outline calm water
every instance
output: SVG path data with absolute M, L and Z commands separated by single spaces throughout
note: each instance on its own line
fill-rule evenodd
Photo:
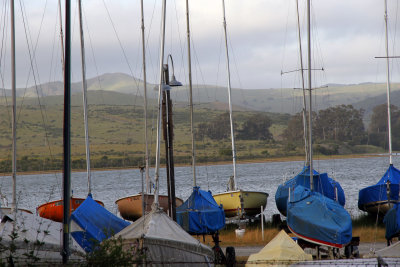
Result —
M 372 157 L 374 158 L 319 160 L 314 160 L 314 169 L 321 172 L 326 172 L 341 184 L 345 192 L 346 198 L 346 208 L 352 216 L 361 214 L 357 207 L 358 191 L 363 187 L 374 184 L 382 177 L 389 165 L 387 157 Z M 240 164 L 237 167 L 238 176 L 237 183 L 241 189 L 267 192 L 269 195 L 267 207 L 265 212 L 268 219 L 273 214 L 278 212 L 275 205 L 274 196 L 277 188 L 284 180 L 289 179 L 301 171 L 304 162 L 283 162 Z M 141 192 L 141 175 L 139 170 L 118 170 L 114 171 L 97 171 L 92 173 L 93 187 L 93 198 L 103 201 L 107 210 L 117 214 L 116 199 Z M 36 207 L 48 201 L 61 198 L 62 174 L 47 174 L 45 175 L 22 175 L 17 177 L 17 187 L 19 207 L 35 211 Z M 232 165 L 219 165 L 215 166 L 197 166 L 197 184 L 204 190 L 210 190 L 214 193 L 225 191 L 228 179 L 232 172 Z M 175 167 L 176 183 L 176 195 L 184 200 L 189 196 L 192 190 L 192 176 L 190 167 Z M 71 188 L 75 197 L 87 197 L 87 180 L 85 172 L 72 173 L 72 181 Z M 11 177 L 4 176 L 0 178 L 1 191 L 11 202 Z M 161 192 L 166 194 L 166 182 L 165 169 L 161 169 Z M 394 157 L 394 166 L 400 166 L 400 157 Z M 149 174 L 154 175 L 154 169 Z

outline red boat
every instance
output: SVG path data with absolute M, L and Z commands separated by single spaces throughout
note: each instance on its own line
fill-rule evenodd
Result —
M 63 200 L 58 200 L 50 202 L 41 205 L 37 208 L 37 212 L 39 215 L 41 217 L 52 220 L 58 222 L 62 222 L 63 220 Z M 81 198 L 77 198 L 71 197 L 70 209 L 70 213 L 74 212 L 85 199 Z M 96 202 L 104 207 L 104 203 L 100 201 L 96 200 L 95 199 Z

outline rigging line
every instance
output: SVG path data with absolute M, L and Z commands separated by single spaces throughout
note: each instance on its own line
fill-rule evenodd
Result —
M 149 62 L 150 68 L 153 74 L 153 79 L 155 80 L 158 74 L 156 74 L 158 70 L 156 70 L 153 61 L 154 63 L 151 52 L 149 48 L 149 44 L 150 36 L 153 24 L 154 17 L 156 8 L 156 0 L 154 2 L 154 3 L 152 12 L 150 20 L 149 28 L 146 39 L 146 52 L 148 56 L 148 58 L 147 62 Z M 148 68 L 147 69 L 146 76 L 149 73 Z M 151 91 L 150 89 L 149 91 Z
M 124 58 L 129 69 L 131 75 L 136 86 L 137 90 L 139 90 L 139 87 L 137 79 L 134 76 L 134 74 L 130 64 L 126 53 L 115 27 L 115 25 L 111 17 L 111 15 L 107 6 L 105 2 L 105 0 L 102 1 L 107 13 L 109 19 L 111 24 L 114 31 L 114 33 L 118 41 L 120 47 L 122 51 Z
M 6 48 L 7 50 L 6 42 L 8 34 L 8 31 L 5 30 L 8 29 L 8 23 L 9 19 L 8 18 L 8 14 L 7 9 L 8 11 L 8 5 L 9 1 L 5 1 L 4 6 L 3 12 L 4 12 L 2 16 L 4 19 L 3 24 L 2 22 L 3 27 L 2 36 L 2 41 L 0 55 L 0 73 L 2 84 L 3 91 L 5 99 L 6 109 L 8 117 L 9 124 L 11 125 L 11 121 L 10 106 L 8 102 L 7 95 L 5 87 L 4 74 L 2 66 L 5 66 L 6 54 Z M 4 62 L 1 61 L 4 59 Z
M 47 7 L 47 0 L 46 0 L 39 28 L 38 34 L 36 40 L 35 46 L 34 47 L 29 26 L 26 22 L 27 18 L 27 14 L 24 6 L 21 0 L 19 0 L 20 6 L 24 28 L 27 45 L 30 59 L 30 63 L 31 67 L 28 73 L 26 82 L 25 87 L 24 94 L 23 94 L 17 121 L 19 121 L 21 114 L 27 90 L 28 85 L 30 78 L 31 72 L 34 79 L 35 88 L 37 93 L 38 97 L 41 96 L 38 89 L 42 89 L 40 85 L 40 80 L 39 73 L 37 70 L 37 79 L 36 81 L 35 70 L 33 63 L 34 62 L 38 71 L 38 68 L 36 58 L 36 53 L 40 35 L 43 24 L 43 22 Z M 32 46 L 33 50 L 32 52 L 30 46 Z M 40 100 L 39 103 L 40 106 Z
M 177 26 L 178 36 L 180 46 L 181 57 L 181 61 L 184 62 L 185 62 L 184 55 L 186 50 L 182 44 L 183 43 L 181 37 L 181 33 L 179 25 L 178 14 L 177 10 L 176 1 L 174 1 L 175 13 L 176 22 Z M 184 77 L 185 77 L 189 76 L 186 73 L 186 68 L 184 67 L 182 68 L 180 68 L 180 72 L 181 72 L 183 68 L 183 73 Z M 172 37 L 172 34 L 171 35 Z M 183 64 L 184 66 L 184 63 Z
M 46 119 L 48 121 L 47 115 L 46 108 L 41 102 L 40 97 L 40 93 L 38 89 L 38 85 L 36 79 L 33 62 L 35 61 L 36 69 L 38 69 L 36 60 L 35 59 L 35 55 L 40 34 L 47 5 L 47 0 L 45 7 L 36 42 L 35 48 L 32 55 L 31 47 L 29 42 L 32 42 L 29 32 L 29 25 L 27 25 L 25 20 L 26 14 L 25 7 L 20 0 L 20 6 L 23 22 L 26 39 L 30 60 L 31 67 L 29 71 L 24 94 L 25 95 L 27 87 L 27 83 L 28 83 L 31 72 L 32 71 L 33 76 L 35 84 L 35 87 L 37 94 L 43 126 L 45 130 L 45 139 L 47 143 L 51 159 L 54 160 L 54 157 L 51 148 L 49 140 L 48 127 L 46 123 Z M 21 115 L 23 102 L 22 100 L 19 116 Z M 44 108 L 44 113 L 43 111 Z

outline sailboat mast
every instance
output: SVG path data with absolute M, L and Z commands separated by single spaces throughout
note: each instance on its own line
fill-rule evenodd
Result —
M 385 12 L 384 16 L 385 22 L 385 40 L 386 60 L 386 64 L 387 84 L 387 107 L 388 127 L 388 131 L 389 151 L 389 157 L 390 165 L 392 165 L 393 164 L 392 159 L 392 137 L 391 126 L 391 122 L 390 91 L 390 78 L 389 59 L 388 38 L 388 23 L 387 4 L 387 0 L 385 0 Z
M 59 0 L 58 3 L 59 16 L 60 24 L 60 34 L 61 46 L 62 54 L 61 52 L 62 60 L 62 67 L 64 73 L 64 42 L 63 37 L 64 39 L 62 24 L 62 15 L 61 4 L 61 0 Z
M 16 211 L 16 180 L 17 164 L 16 159 L 17 161 L 16 152 L 16 73 L 15 50 L 15 28 L 14 5 L 14 0 L 10 0 L 11 35 L 11 78 L 12 100 L 12 203 L 11 205 L 12 211 Z
M 190 116 L 191 128 L 192 150 L 192 161 L 193 183 L 193 187 L 197 186 L 196 185 L 196 176 L 195 155 L 195 148 L 194 133 L 193 108 L 193 103 L 192 84 L 192 80 L 191 59 L 191 51 L 190 34 L 189 13 L 189 7 L 188 0 L 186 0 L 186 13 L 187 29 L 187 33 L 188 55 L 188 61 L 189 83 L 189 96 Z
M 148 140 L 148 134 L 147 129 L 148 131 L 147 110 L 147 86 L 146 69 L 145 48 L 145 35 L 144 14 L 144 7 L 143 0 L 141 0 L 141 26 L 142 48 L 142 61 L 143 75 L 144 97 L 144 128 L 145 150 L 145 172 L 146 188 L 146 192 L 150 194 L 151 187 L 150 183 L 149 166 L 149 161 Z
M 158 199 L 159 191 L 159 177 L 160 159 L 161 125 L 161 120 L 162 116 L 161 111 L 162 111 L 161 102 L 161 95 L 164 83 L 163 74 L 163 61 L 164 57 L 165 35 L 165 31 L 166 9 L 166 0 L 163 0 L 162 5 L 161 33 L 162 33 L 161 41 L 160 46 L 160 74 L 159 81 L 158 102 L 158 106 L 157 129 L 156 153 L 155 176 L 155 192 L 154 203 L 157 208 L 159 204 L 159 197 Z
M 236 171 L 236 157 L 235 140 L 234 136 L 233 115 L 232 109 L 231 90 L 230 70 L 229 55 L 228 49 L 227 32 L 226 25 L 225 6 L 225 2 L 226 1 L 222 0 L 223 10 L 223 24 L 224 30 L 225 44 L 226 52 L 227 68 L 228 90 L 229 111 L 230 119 L 231 136 L 232 144 L 233 169 L 233 176 L 234 188 L 230 188 L 230 190 L 236 190 L 237 186 L 236 180 L 237 176 Z
M 86 75 L 85 54 L 84 42 L 83 29 L 83 24 L 82 13 L 81 0 L 78 0 L 80 31 L 81 55 L 82 73 L 82 78 L 83 100 L 84 122 L 85 137 L 86 155 L 87 174 L 88 186 L 88 195 L 91 195 L 92 186 L 91 179 L 90 156 L 89 130 L 88 127 L 88 118 L 87 87 Z
M 65 45 L 64 90 L 64 107 L 63 130 L 63 160 L 64 158 L 63 175 L 63 248 L 62 255 L 64 265 L 68 262 L 70 251 L 69 245 L 70 231 L 70 203 L 71 171 L 70 157 L 71 153 L 70 131 L 71 115 L 70 117 L 71 89 L 71 74 L 70 70 L 71 52 L 71 4 L 70 0 L 65 0 Z
M 309 153 L 310 173 L 310 189 L 312 190 L 314 189 L 313 180 L 313 161 L 312 140 L 312 93 L 311 72 L 311 30 L 310 15 L 311 5 L 310 0 L 308 0 L 307 3 L 307 21 L 308 37 L 307 35 L 308 41 L 308 77 L 309 99 L 309 130 L 308 128 L 309 136 Z
M 304 70 L 303 63 L 302 50 L 301 35 L 300 24 L 299 11 L 298 0 L 296 0 L 297 21 L 298 29 L 299 50 L 300 63 L 301 79 L 302 83 L 303 103 L 303 108 L 302 112 L 303 120 L 303 131 L 305 151 L 305 166 L 309 166 L 309 161 L 307 135 L 307 126 L 306 105 L 305 85 L 304 80 Z

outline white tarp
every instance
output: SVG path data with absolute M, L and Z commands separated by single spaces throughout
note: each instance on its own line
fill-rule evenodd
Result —
M 397 242 L 389 246 L 383 248 L 374 252 L 371 252 L 363 256 L 365 258 L 374 258 L 379 256 L 381 257 L 400 258 L 400 241 Z
M 295 263 L 299 261 L 305 261 L 312 260 L 312 255 L 306 254 L 300 246 L 289 236 L 288 236 L 284 230 L 282 230 L 262 249 L 257 253 L 250 255 L 247 261 L 246 266 L 287 266 Z
M 212 265 L 213 261 L 213 252 L 210 248 L 191 236 L 161 210 L 153 210 L 148 214 L 140 218 L 132 224 L 128 226 L 118 233 L 114 238 L 122 237 L 124 245 L 134 245 L 142 242 L 146 250 L 146 261 L 152 265 L 166 265 L 193 266 L 194 263 L 197 266 L 205 266 Z
M 19 265 L 24 266 L 30 263 L 45 265 L 51 263 L 62 263 L 62 257 L 60 253 L 62 249 L 61 241 L 62 231 L 62 224 L 54 222 L 26 212 L 17 211 L 16 215 L 3 213 L 0 224 L 0 235 L 1 239 L 0 248 L 0 258 L 1 262 L 6 262 L 10 260 L 9 258 L 12 254 L 13 262 L 17 267 Z M 84 252 L 71 238 L 71 250 L 72 254 L 70 258 L 73 260 L 80 260 L 84 259 Z M 11 252 L 15 247 L 15 251 Z

